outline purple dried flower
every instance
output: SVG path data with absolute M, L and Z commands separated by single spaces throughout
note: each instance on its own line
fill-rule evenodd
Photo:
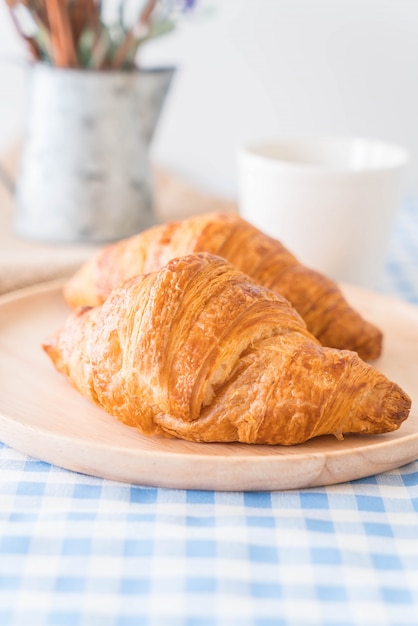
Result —
M 197 0 L 160 0 L 159 3 L 165 14 L 179 14 L 189 12 L 195 8 L 197 4 Z
M 183 4 L 184 4 L 183 10 L 186 11 L 192 10 L 196 5 L 197 4 L 197 0 L 184 0 Z

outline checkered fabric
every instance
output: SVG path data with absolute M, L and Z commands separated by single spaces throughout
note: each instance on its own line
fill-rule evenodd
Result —
M 34 460 L 0 444 L 0 626 L 383 626 L 418 626 L 418 462 L 374 477 L 325 488 L 265 493 L 206 492 L 143 488 L 78 474 Z M 401 210 L 382 289 L 418 304 L 418 205 L 408 199 Z
M 405 197 L 396 220 L 393 234 L 390 243 L 389 251 L 384 273 L 377 286 L 380 291 L 396 295 L 415 304 L 418 304 L 418 199 L 414 197 Z
M 142 488 L 80 475 L 32 460 L 6 447 L 1 447 L 0 518 L 0 625 L 5 626 L 217 626 L 338 625 L 415 626 L 418 622 L 418 462 L 379 476 L 327 488 L 268 493 L 223 493 Z

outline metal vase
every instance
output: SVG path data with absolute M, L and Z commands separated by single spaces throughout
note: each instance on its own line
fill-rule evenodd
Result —
M 37 64 L 30 68 L 30 81 L 27 126 L 16 188 L 15 231 L 25 237 L 50 243 L 71 242 L 105 242 L 127 237 L 155 224 L 149 157 L 150 142 L 174 72 L 173 68 L 127 71 L 99 71 L 59 69 L 42 64 Z

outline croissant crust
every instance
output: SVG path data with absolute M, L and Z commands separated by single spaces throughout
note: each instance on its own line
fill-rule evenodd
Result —
M 78 390 L 118 419 L 148 435 L 159 434 L 195 441 L 259 443 L 293 445 L 324 434 L 364 433 L 375 434 L 396 430 L 407 417 L 412 402 L 398 386 L 361 359 L 355 352 L 324 347 L 308 330 L 303 320 L 286 299 L 252 280 L 223 259 L 205 252 L 174 259 L 158 271 L 130 279 L 114 290 L 102 306 L 78 308 L 70 314 L 65 326 L 43 345 L 56 367 Z
M 101 304 L 115 287 L 128 278 L 157 270 L 173 258 L 203 251 L 225 258 L 238 269 L 247 274 L 260 284 L 273 290 L 288 299 L 305 321 L 309 330 L 323 345 L 356 351 L 364 360 L 374 360 L 381 354 L 382 334 L 379 329 L 361 317 L 347 302 L 337 284 L 323 275 L 304 266 L 278 241 L 267 236 L 234 213 L 224 214 L 212 213 L 154 227 L 133 237 L 107 246 L 100 251 L 70 279 L 64 290 L 64 296 L 71 306 Z

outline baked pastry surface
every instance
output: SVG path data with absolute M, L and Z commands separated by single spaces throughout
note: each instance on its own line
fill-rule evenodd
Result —
M 364 360 L 374 360 L 380 355 L 382 347 L 382 332 L 366 320 L 348 304 L 337 284 L 323 275 L 304 266 L 278 241 L 266 235 L 234 213 L 219 214 L 212 213 L 154 227 L 135 236 L 104 247 L 70 279 L 64 289 L 64 297 L 71 306 L 101 304 L 115 287 L 128 278 L 157 270 L 173 258 L 203 251 L 225 258 L 238 269 L 247 274 L 260 284 L 273 290 L 289 300 L 305 321 L 309 330 L 323 345 L 356 351 Z
M 377 434 L 396 430 L 408 416 L 411 401 L 402 389 L 360 358 L 355 352 L 324 347 L 308 330 L 302 318 L 285 298 L 255 282 L 222 258 L 205 252 L 172 259 L 158 271 L 131 278 L 112 291 L 104 303 L 93 307 L 80 307 L 71 313 L 64 327 L 53 335 L 43 346 L 56 368 L 66 376 L 75 388 L 118 419 L 148 435 L 157 434 L 204 442 L 235 442 L 293 445 L 320 435 L 333 434 L 340 438 L 346 433 Z

